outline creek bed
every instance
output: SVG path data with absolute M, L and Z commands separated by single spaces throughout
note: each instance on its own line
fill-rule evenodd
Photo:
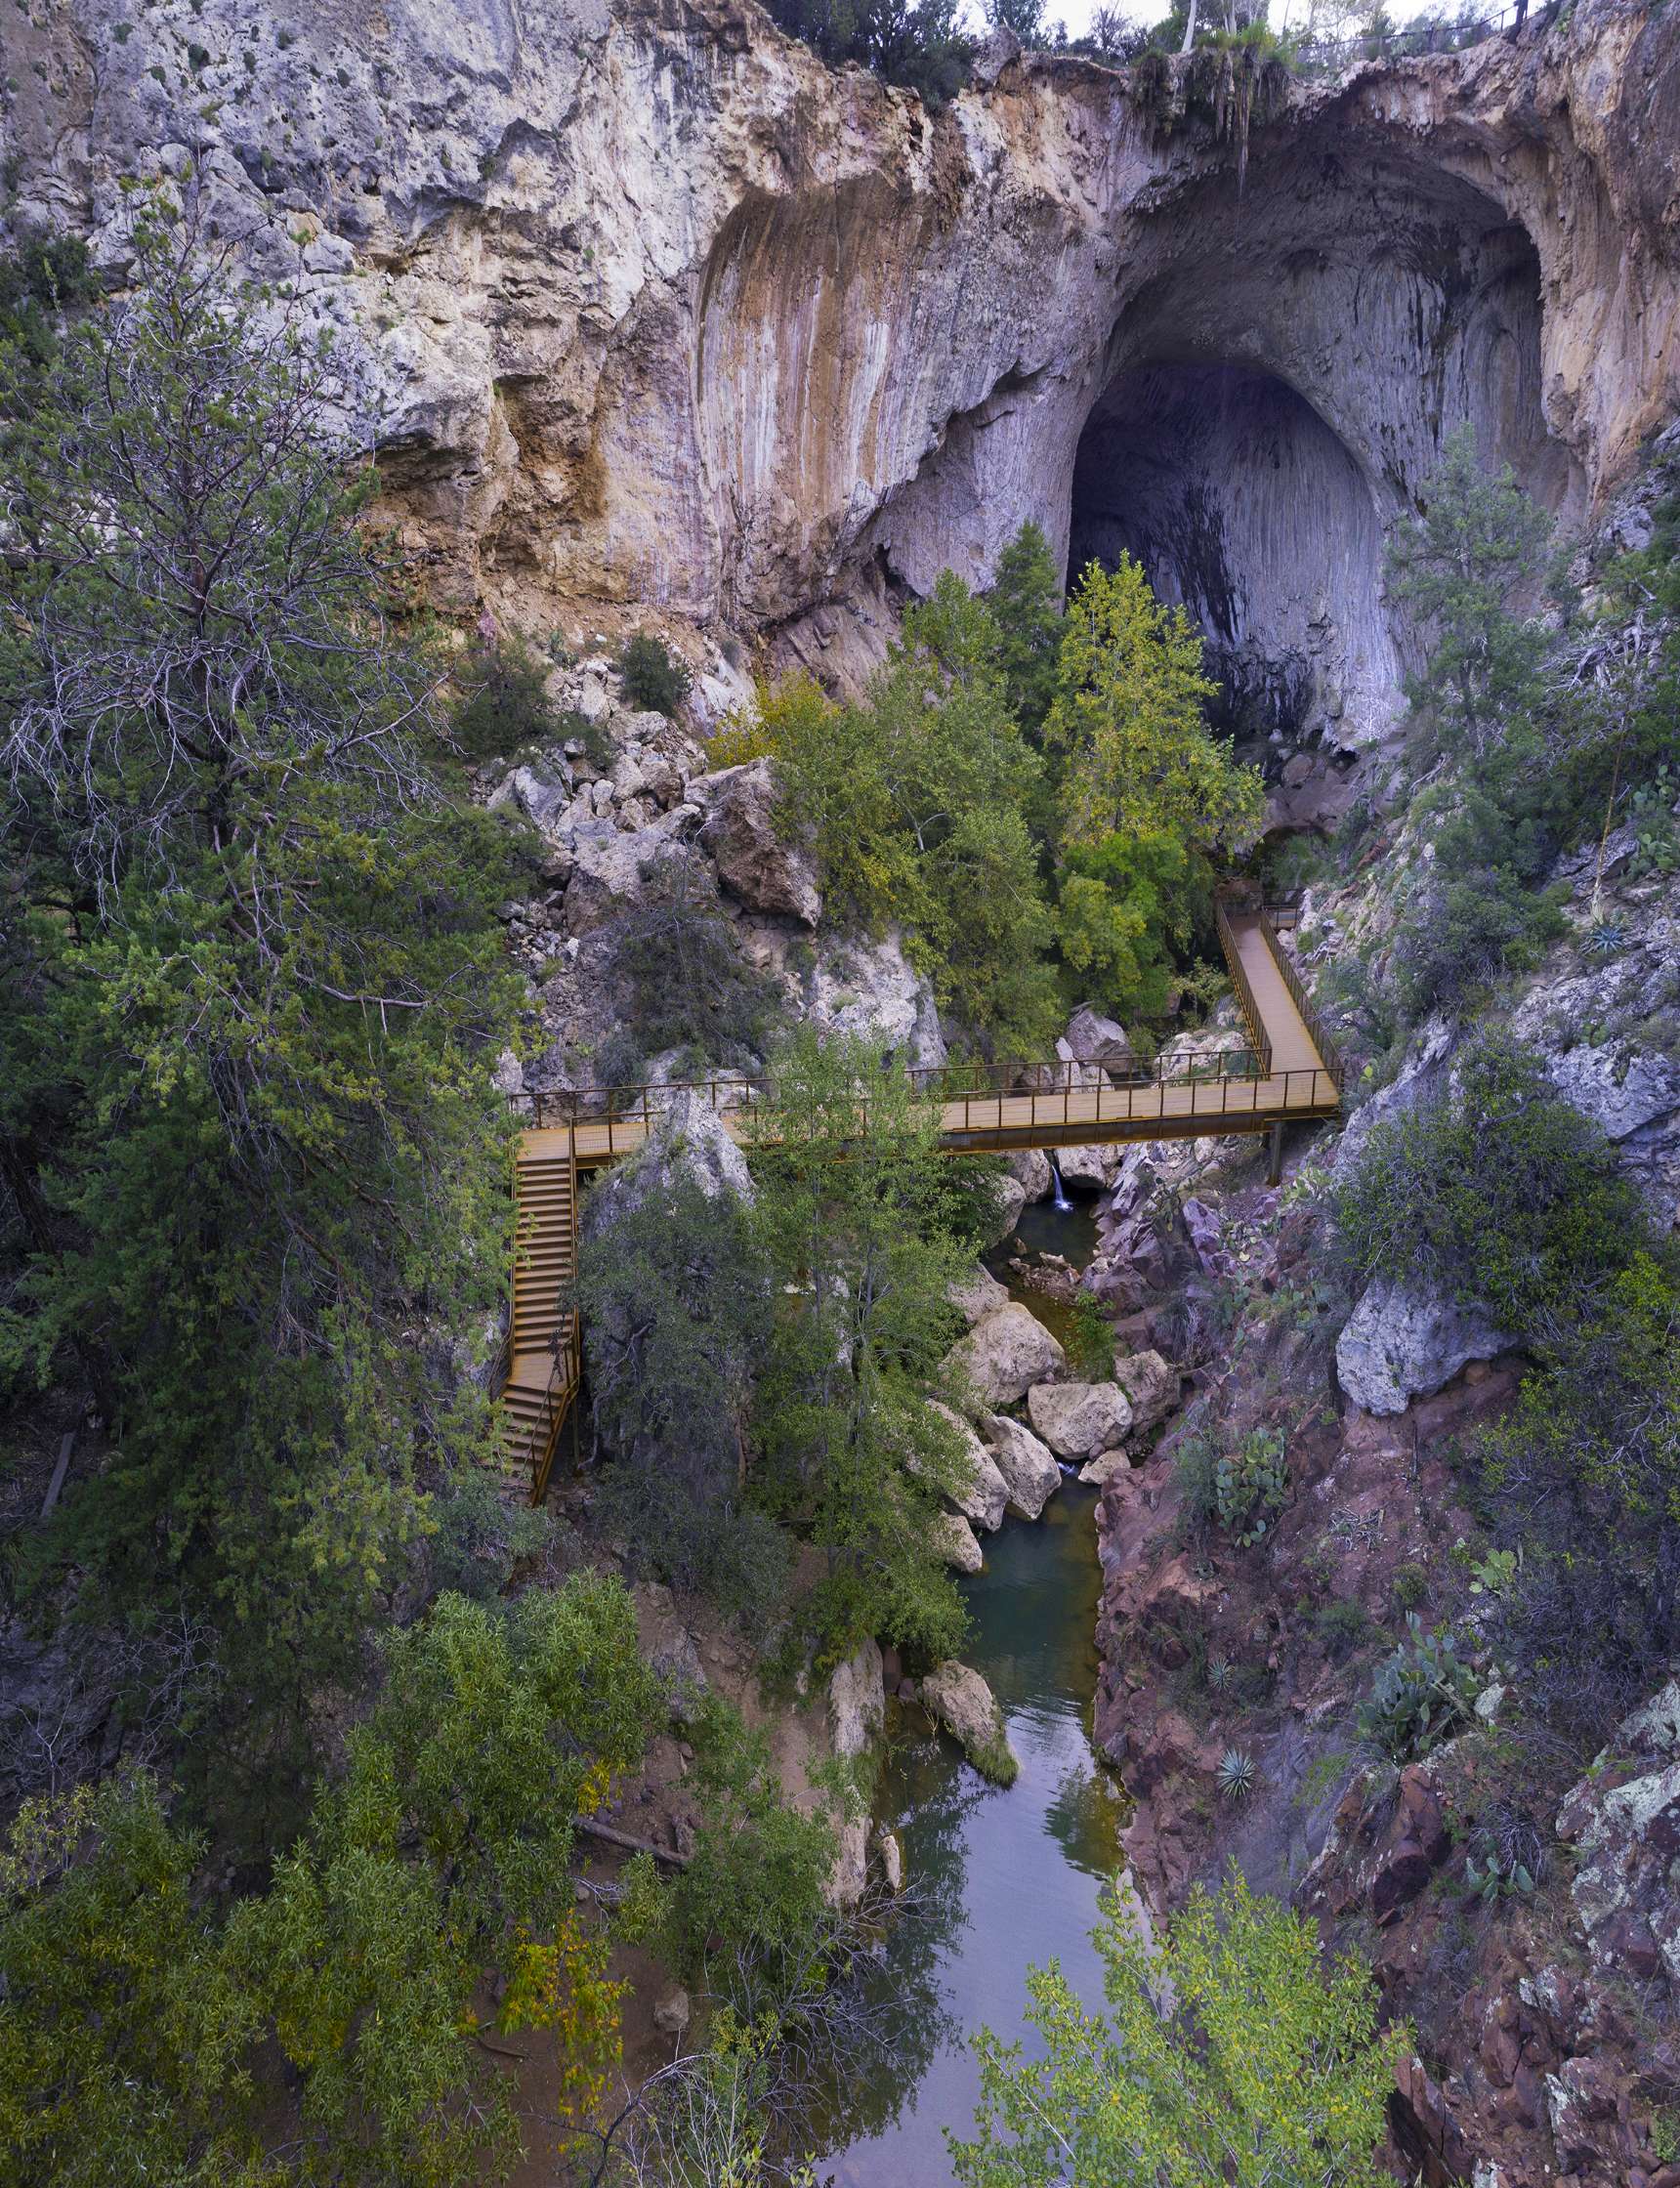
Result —
M 985 1540 L 986 1570 L 962 1584 L 974 1630 L 963 1654 L 994 1689 L 1023 1768 L 1007 1792 L 987 1786 L 946 1742 L 933 1736 L 919 1707 L 894 1708 L 876 1813 L 903 1836 L 907 1873 L 928 1897 L 928 1910 L 890 1935 L 879 1981 L 893 1996 L 903 2027 L 896 2045 L 850 2083 L 833 2110 L 819 2176 L 843 2188 L 945 2188 L 953 2178 L 943 2130 L 969 2132 L 981 2083 L 970 2037 L 987 2025 L 1007 2041 L 1024 2036 L 1027 1969 L 1055 1957 L 1087 2006 L 1102 2003 L 1101 1965 L 1090 1941 L 1102 1886 L 1121 1866 L 1116 1835 L 1126 1812 L 1117 1784 L 1097 1759 L 1089 1736 L 1097 1668 L 1094 1630 L 1101 1584 L 1094 1521 L 1096 1492 L 1067 1476 L 1038 1523 L 1010 1520 Z M 1029 1247 L 1062 1253 L 1077 1268 L 1089 1255 L 1095 1228 L 1076 1203 L 1071 1213 L 1055 1217 L 1047 1204 L 1026 1210 L 1018 1231 Z M 1010 1288 L 1054 1329 L 1058 1304 L 1014 1281 Z

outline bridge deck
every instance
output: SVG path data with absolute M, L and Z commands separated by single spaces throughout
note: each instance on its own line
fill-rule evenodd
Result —
M 952 1153 L 1117 1142 L 1258 1131 L 1288 1121 L 1329 1116 L 1339 1109 L 1339 1064 L 1309 1024 L 1310 1007 L 1265 912 L 1237 912 L 1220 906 L 1220 935 L 1252 1047 L 1218 1058 L 1184 1056 L 1109 1067 L 1094 1084 L 1092 1069 L 1041 1068 L 1037 1087 L 953 1089 L 937 1074 L 923 1074 L 925 1091 L 940 1107 L 942 1145 Z M 521 1210 L 506 1403 L 509 1471 L 529 1469 L 534 1501 L 542 1497 L 562 1420 L 576 1392 L 581 1367 L 577 1318 L 562 1305 L 573 1263 L 576 1173 L 634 1152 L 654 1127 L 673 1089 L 652 1087 L 562 1098 L 574 1109 L 557 1123 L 538 1122 L 521 1134 L 516 1176 Z M 761 1138 L 766 1083 L 726 1077 L 698 1083 L 734 1138 L 749 1147 Z

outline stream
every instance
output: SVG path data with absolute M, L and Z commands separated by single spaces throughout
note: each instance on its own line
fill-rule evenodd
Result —
M 1120 1867 L 1117 1833 L 1125 1814 L 1117 1784 L 1098 1761 L 1088 1738 L 1097 1669 L 1094 1630 L 1101 1581 L 1093 1516 L 1097 1493 L 1068 1475 L 1038 1523 L 1007 1519 L 986 1541 L 986 1569 L 962 1583 L 973 1630 L 963 1657 L 987 1678 L 1002 1706 L 1022 1774 L 1007 1792 L 987 1786 L 948 1743 L 932 1735 L 919 1708 L 889 1705 L 889 1748 L 876 1814 L 902 1834 L 907 1874 L 927 1896 L 927 1909 L 890 1934 L 879 1983 L 900 2010 L 898 2043 L 848 2086 L 819 2177 L 840 2188 L 943 2188 L 954 2179 L 943 2130 L 969 2132 L 981 2083 L 970 2039 L 984 2025 L 1007 2041 L 1029 2036 L 1023 2019 L 1028 1967 L 1054 1957 L 1088 2007 L 1102 2004 L 1102 1968 L 1090 1940 L 1102 1886 Z M 1091 1254 L 1095 1226 L 1077 1201 L 1065 1213 L 1046 1201 L 1025 1209 L 1016 1236 L 1081 1268 Z M 1067 1311 L 996 1267 L 1014 1294 L 1061 1335 Z

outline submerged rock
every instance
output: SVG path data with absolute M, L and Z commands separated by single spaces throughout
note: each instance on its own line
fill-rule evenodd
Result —
M 1008 1741 L 1001 1710 L 987 1681 L 975 1669 L 955 1661 L 945 1661 L 929 1673 L 920 1685 L 923 1703 L 938 1723 L 952 1734 L 976 1768 L 999 1785 L 1011 1785 L 1019 1774 L 1020 1762 Z

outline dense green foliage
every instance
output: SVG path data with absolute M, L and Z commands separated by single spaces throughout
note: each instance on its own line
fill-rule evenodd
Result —
M 941 1489 L 960 1486 L 962 1455 L 952 1428 L 925 1400 L 955 1330 L 947 1294 L 984 1239 L 990 1186 L 937 1150 L 937 1117 L 912 1102 L 904 1075 L 864 1045 L 800 1036 L 777 1062 L 777 1099 L 753 1157 L 762 1232 L 777 1278 L 779 1306 L 756 1404 L 757 1499 L 822 1552 L 824 1571 L 810 1611 L 826 1652 L 838 1659 L 870 1635 L 940 1658 L 955 1653 L 965 1623 L 954 1587 L 929 1538 Z
M 747 960 L 704 859 L 690 846 L 645 864 L 635 900 L 601 931 L 606 962 L 600 977 L 620 984 L 625 1007 L 618 1023 L 595 1058 L 594 1073 L 602 1087 L 635 1086 L 644 1079 L 649 1059 L 676 1052 L 676 1075 L 702 1076 L 715 1068 L 750 1069 L 760 1058 L 782 1010 L 776 983 Z
M 1377 2034 L 1377 1995 L 1368 1973 L 1350 1964 L 1323 1969 L 1315 1925 L 1274 1902 L 1255 1899 L 1238 1876 L 1215 1897 L 1196 1890 L 1157 1947 L 1147 1940 L 1124 1903 L 1112 1898 L 1095 1939 L 1106 1967 L 1107 2015 L 1086 2013 L 1054 1963 L 1029 1975 L 1029 2017 L 1046 2056 L 1029 2061 L 988 2033 L 979 2040 L 984 2088 L 975 2142 L 950 2142 L 962 2188 L 1049 2188 L 1068 2181 L 1102 2183 L 1104 2188 L 1203 2188 L 1217 2180 L 1241 2188 L 1310 2180 L 1321 2188 L 1380 2188 L 1383 2108 L 1402 2033 Z
M 1638 1232 L 1637 1199 L 1600 1130 L 1554 1093 L 1534 1058 L 1499 1036 L 1491 1034 L 1459 1057 L 1449 1092 L 1375 1125 L 1336 1209 L 1343 1237 L 1359 1278 L 1404 1271 L 1409 1283 L 1489 1309 L 1497 1325 L 1521 1336 L 1533 1333 L 1578 1290 L 1620 1264 Z
M 1259 829 L 1263 799 L 1257 775 L 1234 764 L 1228 745 L 1208 732 L 1203 709 L 1217 687 L 1201 671 L 1201 641 L 1182 610 L 1156 602 L 1138 564 L 1124 555 L 1113 572 L 1091 565 L 1071 601 L 1061 650 L 1056 694 L 1045 724 L 1045 743 L 1058 764 L 1066 863 L 1059 914 L 1059 940 L 1064 956 L 1093 993 L 1123 1016 L 1163 1017 L 1173 998 L 1173 946 L 1186 947 L 1210 906 L 1214 856 L 1247 849 Z
M 204 1912 L 195 1874 L 204 1848 L 171 1823 L 150 1780 L 112 1781 L 24 1808 L 0 1866 L 0 2179 L 48 2183 L 366 2183 L 368 2188 L 442 2188 L 467 2176 L 501 2178 L 520 2147 L 504 2077 L 475 2039 L 474 2002 L 487 1970 L 541 1965 L 573 1989 L 600 1983 L 598 1958 L 570 1922 L 567 1860 L 575 1817 L 597 1805 L 608 1774 L 636 1760 L 656 1713 L 657 1692 L 639 1657 L 631 1604 L 617 1584 L 584 1577 L 503 1614 L 445 1595 L 425 1623 L 389 1639 L 387 1694 L 352 1742 L 344 1780 L 316 1799 L 308 1830 L 264 1891 L 239 1901 L 224 1921 Z M 290 2083 L 301 2105 L 301 2131 L 271 2149 L 274 2110 Z M 523 2017 L 517 1987 L 506 2017 Z
M 773 1275 L 751 1211 L 731 1194 L 708 1196 L 694 1179 L 679 1172 L 658 1192 L 644 1181 L 645 1157 L 610 1174 L 585 1218 L 578 1278 L 597 1430 L 614 1459 L 602 1484 L 602 1520 L 609 1532 L 622 1533 L 638 1564 L 661 1581 L 701 1591 L 760 1632 L 785 1603 L 791 1562 L 786 1537 L 748 1498 L 746 1473 L 752 1371 L 762 1365 L 769 1337 Z
M 814 831 L 829 915 L 872 932 L 902 921 L 913 955 L 956 1016 L 1010 1054 L 1035 1054 L 1049 1045 L 1056 1015 L 1054 980 L 1044 954 L 1050 936 L 1035 849 L 1025 817 L 1035 802 L 1039 764 L 1010 717 L 1002 679 L 993 661 L 996 630 L 987 610 L 947 571 L 929 600 L 906 610 L 902 637 L 862 704 L 835 709 L 810 683 L 794 682 L 760 696 L 762 736 L 780 770 L 789 813 Z
M 1388 581 L 1392 596 L 1405 603 L 1434 639 L 1427 672 L 1408 687 L 1414 704 L 1432 713 L 1446 741 L 1475 757 L 1484 757 L 1497 741 L 1510 715 L 1530 698 L 1536 658 L 1531 626 L 1508 610 L 1511 595 L 1535 578 L 1551 534 L 1551 522 L 1518 486 L 1508 466 L 1494 476 L 1482 470 L 1472 427 L 1462 427 L 1447 441 L 1440 466 L 1424 486 L 1422 515 L 1395 526 L 1389 537 Z
M 781 28 L 804 40 L 831 63 L 857 63 L 881 74 L 886 80 L 917 92 L 936 108 L 956 94 L 966 82 L 971 46 L 954 0 L 772 0 L 770 14 Z
M 830 916 L 871 932 L 902 924 L 915 961 L 932 976 L 942 1004 L 993 1054 L 1021 1058 L 1046 1052 L 1060 1014 L 1080 998 L 1146 1023 L 1169 1020 L 1186 989 L 1184 967 L 1210 925 L 1216 858 L 1248 845 L 1261 818 L 1259 782 L 1207 729 L 1203 708 L 1215 686 L 1200 673 L 1201 642 L 1182 613 L 1155 602 L 1136 563 L 1085 571 L 1065 617 L 1058 607 L 1055 570 L 1041 533 L 1028 525 L 1004 553 L 993 592 L 978 600 L 948 570 L 903 619 L 903 636 L 861 705 L 835 708 L 806 680 L 760 693 L 755 719 L 714 741 L 719 764 L 769 752 L 777 763 L 790 824 L 812 830 Z
M 632 1881 L 635 1928 L 656 1945 L 662 1957 L 683 1980 L 729 2006 L 748 2025 L 784 2010 L 803 1983 L 806 1966 L 829 1916 L 825 1895 L 838 1845 L 827 1818 L 794 1810 L 783 1801 L 770 1745 L 764 1734 L 749 1729 L 732 1707 L 708 1696 L 688 1731 L 696 1755 L 692 1783 L 705 1826 L 691 1860 L 673 1878 L 660 1879 L 645 1855 Z
M 524 748 L 578 738 L 598 765 L 606 758 L 605 741 L 597 728 L 580 714 L 560 711 L 548 692 L 549 666 L 519 637 L 482 636 L 457 668 L 454 679 L 458 694 L 449 727 L 449 743 L 468 761 L 508 757 Z
M 652 634 L 636 633 L 627 641 L 616 661 L 623 696 L 629 707 L 675 717 L 688 696 L 693 678 L 684 662 Z
M 261 320 L 157 225 L 140 230 L 138 288 L 118 313 L 81 320 L 19 403 L 9 358 L 0 393 L 14 412 L 10 508 L 17 535 L 0 579 L 0 711 L 6 722 L 0 1148 L 13 1247 L 27 1257 L 0 1326 L 0 1370 L 13 1380 L 84 1377 L 109 1429 L 112 1455 L 96 1480 L 71 1483 L 60 1522 L 27 1557 L 79 1565 L 106 1610 L 155 1620 L 177 1603 L 211 1620 L 240 1700 L 235 1757 L 304 1722 L 311 1690 L 354 1662 L 357 1633 L 427 1524 L 421 1469 L 475 1457 L 487 1431 L 482 1395 L 437 1377 L 408 1332 L 435 1315 L 459 1329 L 497 1298 L 506 1245 L 504 1128 L 484 1068 L 512 1014 L 493 907 L 514 880 L 503 831 L 442 796 L 423 762 L 436 678 L 393 639 L 379 613 L 383 575 L 356 528 L 366 488 L 332 437 L 333 362 L 281 316 Z

